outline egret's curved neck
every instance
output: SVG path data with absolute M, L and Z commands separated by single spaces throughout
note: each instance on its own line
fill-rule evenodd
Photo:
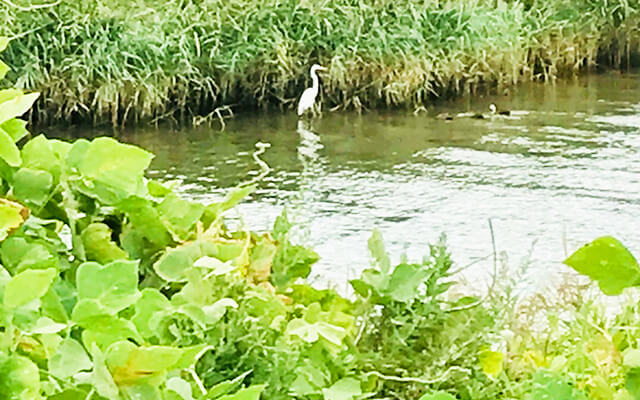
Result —
M 319 80 L 317 74 L 315 70 L 311 71 L 312 84 L 312 88 L 314 92 L 318 92 L 319 88 Z

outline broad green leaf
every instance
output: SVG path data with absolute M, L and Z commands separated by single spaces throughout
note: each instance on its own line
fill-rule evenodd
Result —
M 201 258 L 202 254 L 200 246 L 196 243 L 193 242 L 181 247 L 170 249 L 164 254 L 160 258 L 153 266 L 154 269 L 159 276 L 163 279 L 170 282 L 182 282 L 186 281 L 186 272 L 193 267 L 194 263 L 197 259 Z
M 89 395 L 88 389 L 70 388 L 49 396 L 48 396 L 47 400 L 86 400 Z
M 300 245 L 292 245 L 286 240 L 279 245 L 279 247 L 273 261 L 271 280 L 277 287 L 281 288 L 298 278 L 306 278 L 310 273 L 312 265 L 319 260 L 319 255 L 312 250 Z
M 78 292 L 78 302 L 72 311 L 72 319 L 77 322 L 98 315 L 114 315 L 119 311 L 133 304 L 140 295 L 138 291 L 138 261 L 117 260 L 104 266 L 94 262 L 87 262 L 78 267 L 76 280 Z
M 437 391 L 437 392 L 426 394 L 420 397 L 419 400 L 456 400 L 456 397 L 446 392 L 442 391 Z
M 82 334 L 82 342 L 86 348 L 91 348 L 95 345 L 102 350 L 106 349 L 113 343 L 125 340 L 132 340 L 142 344 L 143 338 L 141 337 L 132 321 L 114 316 L 105 315 L 84 319 L 80 325 L 85 328 Z
M 134 385 L 130 385 L 122 387 L 121 389 L 126 399 L 137 400 L 176 400 L 167 397 L 163 397 L 163 396 L 158 387 L 154 385 L 145 383 L 145 384 Z
M 114 380 L 118 385 L 129 385 L 144 382 L 160 374 L 170 370 L 175 369 L 182 356 L 183 350 L 175 347 L 163 346 L 151 346 L 139 347 L 128 341 L 123 341 L 112 344 L 108 349 L 106 353 L 106 358 L 109 369 L 112 373 Z
M 24 137 L 29 133 L 26 128 L 27 122 L 21 119 L 13 118 L 0 124 L 0 129 L 4 130 L 16 143 Z
M 7 88 L 9 89 L 4 89 L 0 90 L 0 104 L 4 102 L 15 98 L 24 94 L 22 90 L 17 89 L 13 88 Z
M 72 146 L 72 144 L 67 142 L 56 139 L 47 139 L 47 142 L 50 144 L 53 151 L 56 156 L 61 163 L 65 161 Z
M 276 218 L 272 232 L 274 239 L 280 242 L 286 240 L 287 235 L 292 226 L 289 220 L 285 209 L 283 209 L 281 215 Z
M 20 166 L 22 162 L 20 152 L 13 139 L 4 129 L 0 128 L 0 156 L 8 165 L 12 167 L 16 167 Z
M 82 231 L 81 237 L 87 259 L 91 261 L 96 261 L 101 264 L 105 264 L 117 260 L 127 258 L 127 253 L 119 247 L 111 239 L 111 228 L 105 224 L 101 223 L 92 223 Z
M 68 320 L 68 313 L 58 294 L 55 289 L 55 283 L 41 299 L 41 306 L 43 314 L 44 315 L 58 322 L 66 323 Z
M 428 275 L 427 271 L 419 266 L 406 264 L 401 264 L 396 266 L 392 274 L 391 274 L 387 288 L 389 296 L 395 301 L 404 302 L 409 302 L 419 295 L 418 288 L 423 284 L 424 280 Z
M 207 269 L 207 275 L 218 276 L 227 274 L 237 269 L 237 267 L 233 266 L 230 261 L 224 262 L 214 257 L 205 256 L 199 258 L 194 262 L 193 266 Z
M 640 284 L 640 266 L 633 256 L 619 241 L 614 238 L 609 236 L 605 236 L 597 239 L 581 248 L 563 262 L 580 273 L 586 275 L 597 282 L 603 292 L 608 295 L 616 295 L 621 293 L 623 289 Z
M 62 379 L 66 379 L 83 370 L 90 370 L 93 365 L 82 345 L 72 338 L 66 338 L 60 343 L 54 356 L 49 361 L 49 372 L 56 377 Z
M 635 368 L 631 368 L 625 375 L 625 387 L 632 396 L 633 399 L 640 399 L 640 368 Z
M 0 264 L 0 297 L 1 299 L 4 295 L 4 288 L 9 281 L 11 280 L 11 276 L 5 268 Z
M 0 242 L 4 240 L 8 235 L 8 234 L 21 226 L 24 222 L 29 211 L 20 204 L 4 199 L 0 199 Z
M 35 322 L 35 323 L 28 327 L 27 331 L 31 334 L 51 334 L 60 332 L 62 330 L 67 328 L 68 324 L 58 323 L 47 317 L 39 317 Z
M 344 328 L 321 321 L 314 324 L 316 328 L 319 335 L 331 343 L 337 346 L 340 346 L 347 332 Z
M 123 192 L 121 199 L 131 195 L 144 194 L 143 174 L 153 158 L 152 154 L 135 146 L 120 143 L 113 138 L 101 137 L 93 140 L 88 146 L 82 145 L 85 149 L 84 153 L 80 155 L 73 145 L 69 153 L 68 159 L 72 164 L 77 163 L 77 168 L 83 176 Z
M 59 181 L 62 165 L 62 159 L 66 158 L 66 153 L 71 146 L 70 144 L 56 140 L 47 139 L 44 135 L 39 135 L 28 141 L 21 150 L 21 154 L 23 161 L 23 167 L 27 167 L 31 169 L 46 171 L 51 174 L 55 182 Z
M 258 283 L 268 281 L 272 268 L 274 258 L 277 252 L 277 245 L 267 237 L 264 237 L 250 249 L 250 263 L 247 274 L 247 279 L 254 283 Z
M 255 184 L 243 187 L 234 189 L 228 193 L 223 201 L 218 203 L 212 203 L 205 208 L 203 216 L 203 222 L 206 228 L 216 219 L 220 217 L 224 212 L 234 207 L 242 201 L 248 195 L 255 191 L 256 187 Z
M 165 391 L 174 393 L 179 396 L 180 399 L 185 400 L 193 400 L 193 395 L 191 385 L 186 381 L 178 377 L 173 377 L 168 379 L 165 383 Z
M 527 398 L 529 400 L 586 400 L 586 395 L 572 385 L 559 375 L 549 371 L 539 370 L 534 375 L 531 385 L 531 389 Z
M 10 41 L 11 40 L 7 37 L 0 37 L 0 52 L 4 51 L 8 45 Z
M 368 241 L 368 245 L 371 256 L 373 258 L 374 266 L 377 266 L 383 274 L 389 273 L 390 269 L 390 261 L 385 249 L 383 239 L 381 233 L 376 229 L 374 229 L 371 236 Z
M 99 395 L 108 399 L 117 399 L 119 391 L 109 370 L 106 365 L 105 355 L 102 352 L 96 345 L 93 345 L 90 352 L 93 360 L 93 368 L 91 376 L 91 382 Z
M 131 320 L 136 326 L 141 335 L 147 338 L 153 337 L 157 335 L 155 328 L 151 323 L 154 315 L 158 313 L 163 314 L 171 311 L 172 305 L 166 297 L 155 288 L 146 288 L 141 291 L 141 296 L 135 304 L 135 313 Z
M 496 378 L 501 372 L 503 367 L 504 353 L 500 352 L 495 352 L 487 349 L 480 352 L 478 356 L 480 364 L 484 373 L 492 378 Z
M 143 259 L 156 252 L 154 248 L 140 233 L 141 232 L 130 225 L 123 225 L 119 238 L 120 245 L 127 254 L 129 259 Z
M 314 325 L 307 322 L 303 319 L 297 318 L 290 321 L 287 326 L 286 330 L 286 334 L 289 335 L 297 336 L 304 341 L 308 343 L 314 343 L 319 339 L 319 335 L 317 330 Z
M 41 297 L 46 293 L 57 274 L 56 269 L 50 268 L 51 269 L 39 270 L 30 269 L 19 273 L 12 278 L 5 286 L 3 300 L 5 307 L 11 308 L 15 308 L 23 305 Z
M 628 368 L 640 368 L 640 349 L 628 348 L 623 354 L 623 365 Z
M 18 117 L 28 111 L 39 96 L 39 93 L 30 93 L 28 94 L 20 95 L 13 98 L 4 102 L 0 103 L 0 124 L 1 124 L 13 118 Z
M 45 171 L 28 168 L 20 168 L 14 175 L 14 194 L 16 198 L 30 206 L 40 207 L 44 206 L 49 199 L 53 184 L 53 178 L 49 172 Z
M 189 238 L 196 223 L 202 215 L 204 208 L 202 204 L 182 199 L 170 192 L 157 207 L 161 219 L 170 231 L 174 234 L 177 239 L 184 240 Z
M 224 315 L 228 308 L 238 308 L 238 304 L 232 299 L 228 298 L 223 298 L 210 305 L 202 306 L 202 311 L 204 312 L 207 324 L 212 325 L 216 324 Z
M 172 192 L 171 188 L 163 185 L 159 182 L 155 180 L 149 180 L 147 183 L 147 187 L 150 195 L 154 197 L 163 197 L 167 195 Z
M 248 371 L 233 379 L 221 382 L 208 389 L 207 394 L 207 399 L 216 399 L 219 397 L 237 389 L 241 384 L 245 377 L 253 371 Z
M 350 281 L 351 284 L 355 291 L 362 297 L 367 298 L 371 296 L 382 297 L 385 295 L 389 282 L 389 276 L 382 274 L 378 269 L 365 269 L 361 275 L 361 279 L 357 279 Z
M 37 269 L 58 268 L 58 257 L 50 251 L 44 244 L 24 237 L 12 236 L 5 240 L 0 248 L 0 254 L 3 263 L 11 273 L 16 274 L 27 269 Z
M 295 369 L 296 377 L 290 388 L 292 394 L 299 396 L 307 396 L 317 394 L 321 394 L 321 389 L 327 386 L 330 378 L 327 374 L 315 367 L 311 363 L 307 363 L 304 365 L 300 365 Z
M 80 172 L 81 164 L 87 153 L 92 143 L 85 139 L 81 138 L 73 142 L 67 152 L 65 159 L 66 163 L 68 167 L 75 171 Z
M 3 399 L 12 400 L 32 400 L 39 399 L 40 385 L 40 376 L 38 368 L 31 360 L 25 357 L 15 354 L 8 356 L 0 351 L 0 393 Z
M 180 347 L 181 353 L 180 357 L 174 366 L 174 368 L 179 369 L 185 369 L 192 368 L 195 364 L 206 351 L 210 349 L 210 346 L 204 344 L 195 345 L 186 347 Z
M 266 385 L 252 385 L 250 387 L 238 390 L 236 393 L 230 395 L 226 395 L 218 398 L 218 400 L 260 400 L 260 397 Z
M 293 319 L 287 324 L 286 333 L 289 335 L 294 335 L 299 337 L 304 341 L 308 343 L 314 343 L 321 337 L 325 339 L 329 342 L 337 346 L 341 345 L 342 340 L 346 335 L 346 331 L 344 328 L 321 321 L 310 323 L 302 319 Z
M 357 379 L 351 378 L 344 378 L 334 383 L 330 388 L 322 390 L 325 400 L 352 400 L 356 397 L 362 394 L 360 383 Z
M 167 229 L 161 221 L 159 213 L 149 200 L 136 196 L 132 196 L 123 200 L 118 204 L 118 208 L 122 211 L 126 213 L 129 220 L 134 229 L 151 243 L 156 248 L 160 249 L 165 247 L 171 242 L 171 238 Z
M 7 73 L 10 69 L 8 65 L 2 61 L 0 59 L 0 79 L 2 79 L 5 77 Z

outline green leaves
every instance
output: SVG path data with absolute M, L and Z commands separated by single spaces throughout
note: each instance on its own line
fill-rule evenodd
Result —
M 9 355 L 0 351 L 0 391 L 4 399 L 13 400 L 32 400 L 40 398 L 40 383 L 38 367 L 29 358 L 15 354 Z
M 91 185 L 84 181 L 77 181 L 77 188 L 90 196 L 98 199 L 107 204 L 114 204 L 123 199 L 132 195 L 146 195 L 146 187 L 143 180 L 144 171 L 149 165 L 154 155 L 135 146 L 120 143 L 111 138 L 99 137 L 89 143 L 85 141 L 77 141 L 69 151 L 67 160 L 71 167 L 76 169 L 84 178 L 91 180 Z
M 11 232 L 20 227 L 24 222 L 29 211 L 21 205 L 15 202 L 0 198 L 0 242 L 4 240 L 9 234 Z
M 144 382 L 154 383 L 154 379 L 170 370 L 188 368 L 196 362 L 205 346 L 196 346 L 182 349 L 166 346 L 151 346 L 139 347 L 128 341 L 121 341 L 110 346 L 106 354 L 106 363 L 113 376 L 114 382 L 118 385 L 129 385 Z
M 53 187 L 53 177 L 47 171 L 37 170 L 29 168 L 20 168 L 14 175 L 14 180 L 13 184 L 15 185 L 14 194 L 17 199 L 32 207 L 43 207 L 48 200 L 51 191 Z
M 357 379 L 351 378 L 344 378 L 334 383 L 331 387 L 322 390 L 325 400 L 353 400 L 358 396 L 362 394 L 360 383 Z
M 5 130 L 0 127 L 0 156 L 9 166 L 16 167 L 20 165 L 22 161 L 20 156 L 20 152 L 17 146 L 15 145 L 14 140 Z
M 586 396 L 581 391 L 574 387 L 558 374 L 548 371 L 541 370 L 536 372 L 533 378 L 531 389 L 527 398 L 530 400 L 586 400 Z
M 502 371 L 504 358 L 504 353 L 500 352 L 491 351 L 490 349 L 484 349 L 478 356 L 480 364 L 484 373 L 492 378 L 496 378 Z
M 26 132 L 22 123 L 13 118 L 20 116 L 29 110 L 38 97 L 40 93 L 23 94 L 20 90 L 11 89 L 0 91 L 0 156 L 9 166 L 16 167 L 20 166 L 22 162 L 20 154 L 15 142 L 22 138 Z M 0 80 L 7 71 L 5 63 L 0 63 Z
M 65 338 L 58 346 L 56 352 L 49 361 L 49 372 L 56 377 L 62 379 L 67 379 L 84 370 L 90 370 L 93 365 L 82 345 L 72 338 Z
M 426 265 L 402 263 L 391 269 L 389 259 L 385 251 L 381 234 L 375 229 L 369 241 L 369 247 L 375 269 L 366 269 L 362 274 L 360 279 L 351 280 L 350 282 L 356 293 L 365 298 L 373 298 L 373 301 L 379 301 L 384 302 L 384 298 L 403 303 L 409 303 L 421 295 L 421 288 L 425 286 L 427 279 L 431 277 L 432 273 Z
M 116 245 L 111 239 L 111 229 L 106 225 L 102 223 L 92 223 L 82 232 L 81 237 L 87 259 L 104 264 L 120 259 L 127 259 L 127 253 Z
M 11 308 L 15 308 L 23 305 L 41 297 L 46 293 L 57 274 L 55 269 L 51 268 L 50 269 L 40 270 L 29 269 L 22 272 L 13 277 L 6 285 L 4 289 L 3 303 L 5 307 Z
M 198 203 L 193 202 L 181 199 L 176 195 L 172 193 L 165 196 L 163 200 L 158 206 L 158 210 L 164 223 L 175 236 L 179 240 L 186 240 L 192 233 L 192 229 L 203 214 L 204 210 L 204 206 Z
M 418 289 L 422 285 L 425 278 L 429 276 L 429 273 L 422 266 L 418 265 L 401 264 L 396 266 L 389 279 L 387 287 L 384 290 L 393 300 L 401 302 L 408 302 L 414 299 L 419 294 Z
M 28 94 L 19 94 L 12 98 L 4 101 L 0 103 L 0 124 L 1 124 L 13 118 L 18 117 L 28 111 L 39 96 L 39 93 L 32 93 Z
M 388 255 L 386 253 L 382 236 L 380 232 L 376 229 L 374 229 L 371 236 L 368 241 L 368 245 L 372 258 L 374 262 L 373 265 L 379 269 L 383 274 L 388 274 L 390 269 L 390 263 Z
M 420 397 L 419 400 L 456 400 L 456 397 L 446 392 L 442 391 L 437 391 L 439 392 L 429 393 L 431 394 L 426 394 Z
M 288 324 L 286 330 L 286 334 L 298 337 L 308 343 L 314 343 L 322 338 L 329 344 L 335 346 L 341 346 L 343 340 L 348 333 L 348 328 L 352 322 L 348 319 L 345 321 L 341 321 L 346 327 L 334 322 L 332 317 L 341 317 L 337 314 L 332 314 L 328 312 L 323 312 L 319 303 L 313 303 L 306 308 L 303 318 L 292 319 Z
M 597 282 L 603 292 L 608 295 L 616 295 L 621 293 L 624 288 L 640 285 L 640 266 L 633 256 L 619 241 L 614 238 L 609 236 L 605 236 L 597 239 L 579 249 L 563 262 L 573 268 L 580 273 L 586 275 Z
M 640 349 L 629 348 L 623 353 L 623 365 L 626 369 L 625 378 L 625 386 L 634 399 L 640 398 Z
M 81 265 L 78 269 L 77 274 L 78 302 L 73 310 L 72 316 L 73 320 L 80 323 L 94 316 L 107 315 L 113 315 L 125 308 L 135 303 L 140 295 L 138 288 L 138 262 L 118 260 L 103 266 L 94 262 L 88 262 Z

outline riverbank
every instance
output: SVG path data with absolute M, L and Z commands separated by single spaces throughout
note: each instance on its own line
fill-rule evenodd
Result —
M 190 0 L 166 2 L 143 0 L 135 2 L 90 0 L 83 2 L 61 2 L 48 7 L 27 7 L 5 2 L 0 10 L 4 22 L 0 34 L 14 38 L 3 58 L 14 69 L 8 76 L 10 84 L 43 93 L 31 117 L 43 124 L 59 121 L 128 124 L 149 120 L 172 119 L 189 122 L 193 116 L 217 117 L 213 110 L 221 111 L 276 107 L 291 108 L 308 80 L 308 66 L 316 61 L 330 68 L 322 77 L 324 110 L 332 108 L 416 107 L 430 104 L 436 100 L 484 88 L 502 87 L 530 80 L 550 81 L 602 66 L 625 69 L 640 58 L 638 31 L 640 27 L 640 3 L 620 0 L 579 2 L 564 0 L 515 2 L 511 1 L 433 1 L 425 5 L 406 0 L 377 2 L 375 6 L 363 1 L 331 0 L 320 2 L 269 0 L 202 1 Z

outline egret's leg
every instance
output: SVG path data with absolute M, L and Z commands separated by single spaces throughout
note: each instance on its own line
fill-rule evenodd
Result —
M 317 118 L 322 116 L 320 105 L 318 103 L 314 103 L 314 104 L 311 109 L 312 110 L 312 114 L 314 118 Z

